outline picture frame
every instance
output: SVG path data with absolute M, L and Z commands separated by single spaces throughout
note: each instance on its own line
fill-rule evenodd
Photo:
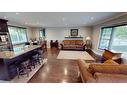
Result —
M 70 32 L 71 36 L 75 36 L 73 37 L 78 36 L 78 29 L 71 29 L 71 34 Z

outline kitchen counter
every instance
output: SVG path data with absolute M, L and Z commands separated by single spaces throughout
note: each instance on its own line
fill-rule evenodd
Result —
M 14 48 L 14 51 L 0 51 L 0 59 L 10 59 L 21 55 L 35 49 L 39 48 L 41 46 L 35 46 L 37 45 L 33 46 L 23 47 L 18 47 Z
M 17 61 L 19 61 L 19 65 L 22 60 L 21 59 L 25 57 L 30 56 L 32 57 L 34 53 L 32 53 L 36 50 L 40 49 L 42 47 L 40 46 L 34 45 L 36 46 L 32 46 L 22 47 L 24 46 L 20 47 L 16 47 L 15 46 L 14 51 L 0 51 L 0 80 L 7 80 L 8 81 L 14 78 L 17 74 L 15 63 Z

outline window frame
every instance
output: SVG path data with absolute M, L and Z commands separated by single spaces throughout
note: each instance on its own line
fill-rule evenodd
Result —
M 42 37 L 46 37 L 45 36 L 44 33 L 45 29 L 44 31 L 45 28 L 41 29 L 39 31 L 39 37 L 41 37 L 42 36 Z M 42 35 L 42 33 L 43 31 L 43 36 Z
M 100 48 L 101 41 L 103 33 L 102 30 L 105 28 L 112 28 L 112 32 L 111 33 L 109 42 L 108 49 L 109 51 L 111 49 L 111 45 L 113 37 L 114 29 L 115 27 L 126 26 L 127 26 L 127 23 L 123 24 L 113 25 L 109 26 L 101 27 L 101 32 L 99 42 L 98 49 L 103 50 L 105 49 Z

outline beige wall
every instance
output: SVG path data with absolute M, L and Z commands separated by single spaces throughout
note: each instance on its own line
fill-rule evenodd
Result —
M 91 35 L 92 31 L 92 28 L 90 27 L 74 27 L 72 28 L 46 28 L 46 39 L 48 43 L 48 47 L 50 47 L 49 44 L 50 40 L 59 40 L 60 42 L 65 39 L 64 38 L 64 37 L 70 35 L 70 29 L 79 29 L 79 33 L 78 31 L 79 36 L 82 35 L 80 36 L 84 37 L 84 41 L 86 37 L 89 36 L 91 37 L 92 33 Z M 39 39 L 39 28 L 30 28 L 28 34 L 28 38 L 31 39 L 29 38 L 34 38 Z
M 28 27 L 27 30 L 27 32 L 28 40 L 33 39 L 35 39 L 35 37 L 38 41 L 39 37 L 39 28 L 32 28 Z
M 49 44 L 50 40 L 59 40 L 60 43 L 63 39 L 64 41 L 64 37 L 66 36 L 70 36 L 70 29 L 79 29 L 78 32 L 78 36 L 82 35 L 81 36 L 83 37 L 84 41 L 88 35 L 89 36 L 91 37 L 92 29 L 91 27 L 75 27 L 71 28 L 46 28 L 46 39 L 48 42 L 48 46 L 49 48 Z

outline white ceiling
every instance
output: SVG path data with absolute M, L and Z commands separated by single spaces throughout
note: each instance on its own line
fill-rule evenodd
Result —
M 69 27 L 86 26 L 91 26 L 101 22 L 105 20 L 121 14 L 123 13 L 113 12 L 16 12 L 18 13 L 14 12 L 0 12 L 0 18 L 3 18 L 8 20 L 10 24 L 11 23 L 15 23 L 21 25 L 33 27 Z

